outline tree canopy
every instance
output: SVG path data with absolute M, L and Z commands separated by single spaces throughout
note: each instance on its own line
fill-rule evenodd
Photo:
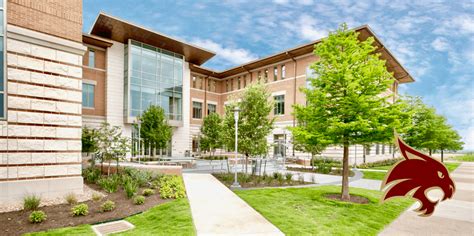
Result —
M 152 150 L 157 149 L 161 150 L 167 148 L 172 136 L 172 129 L 169 125 L 164 111 L 160 106 L 151 105 L 145 110 L 140 118 L 141 121 L 140 134 L 146 144 L 151 145 Z M 152 155 L 155 153 L 152 151 Z
M 223 143 L 222 140 L 222 118 L 216 113 L 212 113 L 204 118 L 202 128 L 201 126 L 201 131 L 200 146 L 201 150 L 209 151 L 214 152 L 216 148 L 221 148 Z
M 358 144 L 365 144 L 369 142 L 386 142 L 391 139 L 396 121 L 396 113 L 391 110 L 397 108 L 390 103 L 390 85 L 395 81 L 385 66 L 385 61 L 380 59 L 374 44 L 374 39 L 370 37 L 363 41 L 359 41 L 357 32 L 350 30 L 343 24 L 320 43 L 315 46 L 314 54 L 321 59 L 310 66 L 317 76 L 309 78 L 310 86 L 302 89 L 306 96 L 307 106 L 295 105 L 295 114 L 298 120 L 298 124 L 304 124 L 302 130 L 316 139 L 313 143 L 326 143 L 334 145 L 342 145 L 344 149 L 343 156 L 342 200 L 350 199 L 348 185 L 349 165 L 348 167 L 349 145 Z

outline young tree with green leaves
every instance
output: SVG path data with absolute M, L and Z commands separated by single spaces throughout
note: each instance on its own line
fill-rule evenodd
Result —
M 160 157 L 161 157 L 163 149 L 167 148 L 171 139 L 172 135 L 172 129 L 167 120 L 164 110 L 160 106 L 151 105 L 145 110 L 140 118 L 141 122 L 140 132 L 141 138 L 143 138 L 144 142 L 151 146 L 151 154 L 153 157 L 156 149 L 160 150 Z
M 108 122 L 103 122 L 97 132 L 96 140 L 97 144 L 97 153 L 101 160 L 101 164 L 106 161 L 108 162 L 108 167 L 107 174 L 110 174 L 111 161 L 116 161 L 117 170 L 118 172 L 119 161 L 125 159 L 126 154 L 129 150 L 130 146 L 130 140 L 127 138 L 122 136 L 122 131 L 120 127 L 116 126 L 111 126 Z
M 201 133 L 200 146 L 201 150 L 211 151 L 213 156 L 216 149 L 222 147 L 222 118 L 216 113 L 212 113 L 204 118 L 202 127 L 201 128 Z
M 306 106 L 299 105 L 295 106 L 295 113 L 296 117 L 304 116 L 306 125 L 310 126 L 309 130 L 317 135 L 324 134 L 324 139 L 333 145 L 341 145 L 343 149 L 343 166 L 341 200 L 349 200 L 349 145 L 364 144 L 371 142 L 387 142 L 393 137 L 393 126 L 397 119 L 396 113 L 390 110 L 397 109 L 388 102 L 388 98 L 380 95 L 390 89 L 390 85 L 395 81 L 385 66 L 385 61 L 380 59 L 374 44 L 374 40 L 371 36 L 364 41 L 359 41 L 357 32 L 349 30 L 344 23 L 336 32 L 331 32 L 328 37 L 315 46 L 314 54 L 321 59 L 311 66 L 318 78 L 309 78 L 311 87 L 303 88 L 307 102 Z
M 82 137 L 81 135 L 82 151 L 84 154 L 85 152 L 88 158 L 90 153 L 94 153 L 96 152 L 98 148 L 97 139 L 97 132 L 95 129 L 87 127 L 82 127 Z M 94 158 L 92 158 L 91 164 L 93 168 L 95 164 L 95 162 Z
M 244 90 L 240 97 L 241 101 L 237 102 L 237 97 L 233 98 L 234 102 L 227 105 L 226 104 L 225 115 L 223 122 L 223 139 L 225 144 L 229 149 L 233 149 L 235 140 L 235 122 L 233 109 L 238 106 L 240 110 L 238 124 L 238 152 L 244 154 L 246 158 L 245 170 L 247 173 L 247 168 L 248 158 L 252 156 L 265 155 L 268 150 L 267 140 L 266 138 L 273 128 L 274 119 L 269 117 L 270 112 L 273 110 L 273 101 L 270 100 L 270 95 L 262 84 L 258 83 L 249 86 Z
M 455 151 L 462 150 L 464 142 L 461 141 L 461 137 L 451 126 L 446 123 L 445 123 L 442 128 L 439 132 L 440 133 L 438 141 L 437 150 L 441 151 L 441 161 L 444 162 L 444 151 Z

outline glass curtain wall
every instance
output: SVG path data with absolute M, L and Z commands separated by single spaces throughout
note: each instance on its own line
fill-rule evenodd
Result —
M 182 120 L 182 99 L 183 69 L 184 61 L 183 56 L 169 51 L 138 42 L 130 39 L 129 43 L 126 47 L 125 63 L 126 67 L 125 72 L 125 94 L 127 94 L 125 112 L 127 116 L 134 117 L 138 116 L 151 105 L 156 105 L 163 108 L 169 120 Z

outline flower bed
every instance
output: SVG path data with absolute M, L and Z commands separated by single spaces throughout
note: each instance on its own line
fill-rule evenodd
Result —
M 238 173 L 238 180 L 242 188 L 259 187 L 266 187 L 289 186 L 309 184 L 314 184 L 312 183 L 304 182 L 302 175 L 298 175 L 275 173 L 271 175 L 263 175 L 263 176 Z M 214 178 L 215 177 L 225 185 L 229 187 L 234 181 L 234 173 L 213 173 Z
M 169 201 L 168 199 L 185 197 L 184 186 L 181 177 L 164 175 L 154 175 L 147 172 L 131 169 L 127 169 L 120 174 L 107 177 L 96 173 L 101 173 L 94 170 L 86 169 L 83 174 L 87 183 L 90 188 L 103 192 L 107 195 L 104 198 L 98 197 L 91 200 L 76 204 L 64 204 L 40 207 L 34 210 L 45 212 L 46 217 L 42 222 L 34 223 L 30 223 L 30 215 L 33 210 L 24 210 L 2 213 L 0 213 L 0 235 L 20 235 L 29 232 L 42 231 L 55 228 L 80 225 L 85 224 L 92 224 L 119 219 L 142 212 L 162 203 Z M 142 204 L 134 204 L 134 201 L 128 196 L 139 196 L 145 189 L 149 189 L 151 186 L 156 190 L 152 195 L 150 190 Z M 132 194 L 126 192 L 124 186 L 124 179 L 136 182 L 138 185 Z M 73 217 L 72 208 L 75 208 L 76 216 Z M 87 209 L 83 209 L 84 205 L 78 207 L 79 204 L 83 204 L 87 205 Z M 166 192 L 160 191 L 162 189 L 166 190 Z

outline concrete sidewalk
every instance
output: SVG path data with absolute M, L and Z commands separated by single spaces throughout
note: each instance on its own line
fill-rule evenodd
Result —
M 418 203 L 415 204 L 406 211 L 400 215 L 400 217 L 393 222 L 382 231 L 379 235 L 469 235 L 474 235 L 474 163 L 466 163 L 461 164 L 451 175 L 456 185 L 456 191 L 453 198 L 439 203 L 434 212 L 430 217 L 421 217 L 413 210 L 417 208 Z M 435 195 L 442 196 L 436 193 L 434 194 L 429 194 L 430 197 Z
M 185 173 L 183 176 L 190 205 L 194 223 L 198 235 L 284 235 L 281 231 L 262 216 L 210 174 Z

